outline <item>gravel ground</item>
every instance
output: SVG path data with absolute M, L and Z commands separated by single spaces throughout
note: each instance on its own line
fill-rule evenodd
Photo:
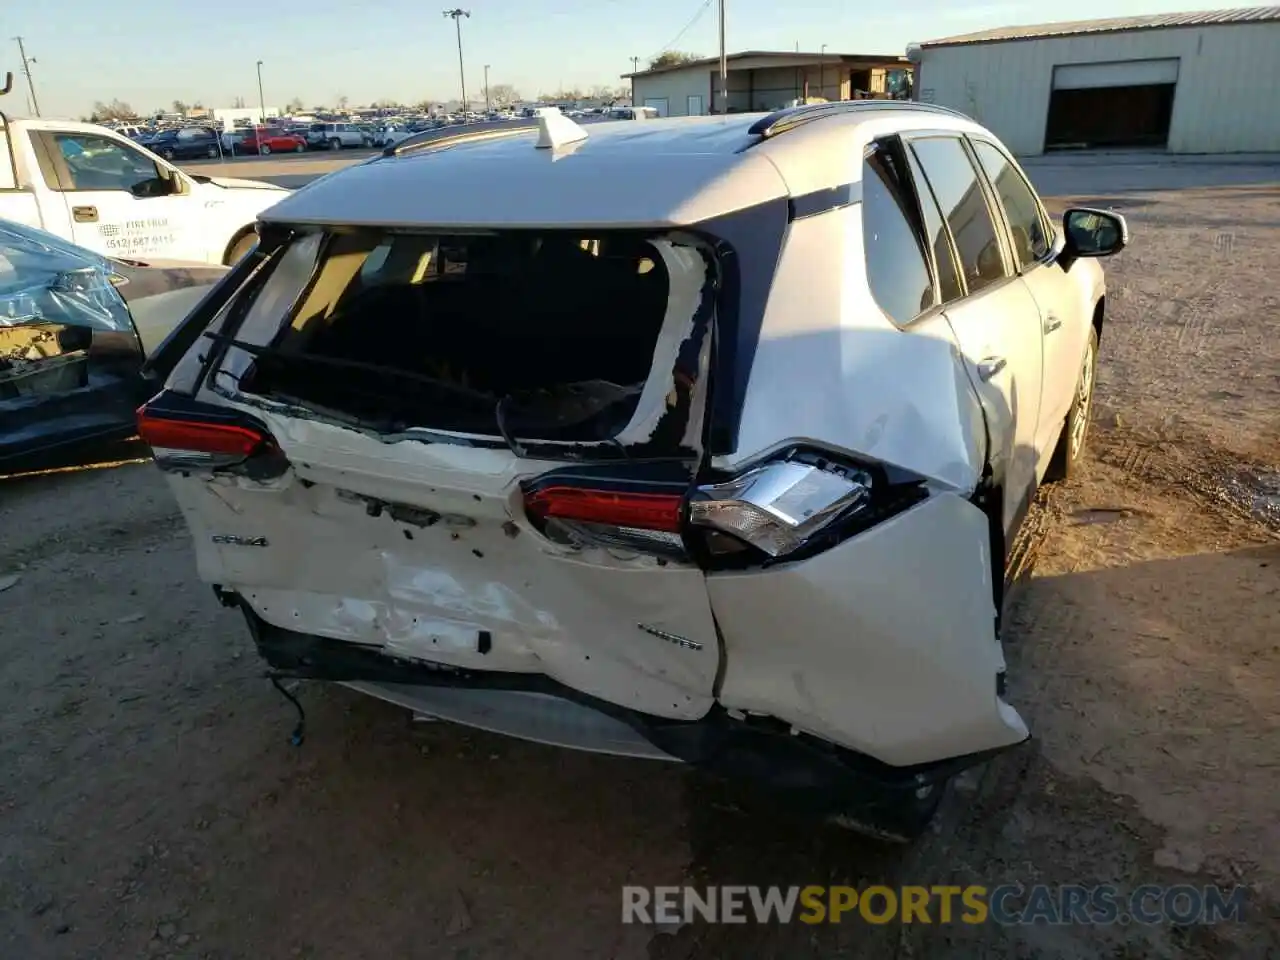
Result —
M 1263 178 L 1265 168 L 1173 170 L 1160 164 L 1089 172 L 1032 165 L 1039 186 L 1120 207 L 1132 219 L 1133 245 L 1109 266 L 1110 297 L 1090 461 L 1081 478 L 1042 497 L 1027 530 L 1027 572 L 1007 614 L 1011 693 L 1036 739 L 957 784 L 932 835 L 904 850 L 813 827 L 676 767 L 567 753 L 439 724 L 413 724 L 402 711 L 337 688 L 305 687 L 309 739 L 291 747 L 292 711 L 264 680 L 242 623 L 197 583 L 187 533 L 157 472 L 132 464 L 0 481 L 0 691 L 0 956 L 18 958 L 362 958 L 367 957 L 760 958 L 1259 958 L 1280 953 L 1280 764 L 1280 558 L 1276 451 L 1280 448 L 1280 331 L 1272 266 L 1280 248 L 1280 187 L 1229 185 Z M 621 884 L 919 883 L 1246 884 L 1251 890 L 1245 923 L 1211 927 L 695 926 L 664 933 L 619 924 Z

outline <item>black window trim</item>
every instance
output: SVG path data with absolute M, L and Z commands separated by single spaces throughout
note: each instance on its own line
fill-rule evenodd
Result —
M 935 315 L 945 308 L 941 296 L 938 271 L 928 237 L 918 190 L 914 182 L 906 155 L 907 146 L 901 133 L 894 132 L 872 139 L 863 150 L 862 163 L 864 168 L 871 156 L 879 150 L 885 150 L 901 168 L 904 178 L 902 185 L 907 195 L 903 198 L 909 206 L 901 211 L 916 241 L 924 262 L 934 296 L 934 303 L 908 320 L 900 321 L 893 317 L 881 307 L 881 312 L 897 329 L 904 330 Z M 864 203 L 862 213 L 863 220 L 861 228 L 865 245 L 866 229 L 866 208 Z M 864 248 L 863 257 L 863 268 L 866 272 L 866 253 Z M 872 291 L 872 300 L 880 307 Z M 951 243 L 948 226 L 948 243 Z M 964 280 L 961 276 L 960 281 L 963 288 Z M 871 278 L 867 275 L 868 286 Z
M 954 300 L 942 302 L 942 306 L 965 300 L 970 294 L 968 283 L 961 264 L 959 251 L 948 220 L 938 201 L 933 187 L 916 152 L 908 144 L 904 144 L 904 149 L 910 153 L 910 161 L 907 166 L 909 175 L 913 177 L 913 186 L 919 203 L 923 203 L 918 187 L 914 183 L 914 171 L 918 170 L 922 181 L 922 185 L 939 216 L 953 268 L 961 293 Z M 932 242 L 928 242 L 931 262 L 936 263 Z M 939 273 L 939 299 L 941 303 L 940 275 Z
M 1022 277 L 1040 266 L 1051 265 L 1056 259 L 1056 231 L 1039 195 L 1010 153 L 991 138 L 968 134 L 969 145 L 982 179 L 988 182 L 992 194 L 1000 208 L 1006 231 L 1006 239 L 1016 265 L 1016 248 L 1013 243 L 1012 229 L 995 186 L 976 152 L 976 144 L 982 144 L 996 150 L 1011 166 L 1013 170 L 1029 191 L 1035 204 L 1048 243 L 1046 253 L 1025 267 L 1018 265 L 1015 274 Z
M 1001 289 L 1006 285 L 1020 278 L 1018 272 L 1013 269 L 1014 259 L 1006 232 L 1001 226 L 1004 222 L 1004 213 L 998 207 L 995 196 L 963 131 L 943 129 L 914 129 L 900 134 L 905 143 L 912 144 L 918 140 L 946 138 L 959 141 L 961 148 L 973 169 L 976 180 L 984 196 L 1004 265 L 1005 276 L 975 291 L 970 290 L 946 213 L 939 208 L 951 242 L 964 295 L 951 303 L 960 304 L 968 302 L 971 297 L 983 296 Z M 928 171 L 916 153 L 917 164 L 928 182 Z M 936 196 L 931 183 L 927 183 L 931 191 Z

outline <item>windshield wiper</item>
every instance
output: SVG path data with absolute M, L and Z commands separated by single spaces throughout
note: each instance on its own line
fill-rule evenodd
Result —
M 494 395 L 434 377 L 379 364 L 311 354 L 286 353 L 276 348 L 245 342 L 232 336 L 208 330 L 202 335 L 218 343 L 241 349 L 258 358 L 303 366 L 312 364 L 375 374 L 444 390 L 480 403 L 491 403 Z

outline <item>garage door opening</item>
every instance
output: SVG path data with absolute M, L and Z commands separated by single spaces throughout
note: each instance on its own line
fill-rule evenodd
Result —
M 1166 148 L 1168 143 L 1178 72 L 1178 60 L 1169 59 L 1057 66 L 1055 70 L 1046 127 L 1045 150 L 1116 148 Z

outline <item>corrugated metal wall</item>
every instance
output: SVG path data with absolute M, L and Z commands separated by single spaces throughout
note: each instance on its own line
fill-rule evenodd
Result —
M 1176 57 L 1180 60 L 1168 149 L 1180 153 L 1280 152 L 1280 22 L 1242 25 L 1167 29 L 925 48 L 916 83 L 917 97 L 966 112 L 997 134 L 1016 154 L 1041 154 L 1055 65 Z
M 644 106 L 648 101 L 665 99 L 668 105 L 667 116 L 686 116 L 688 112 L 688 96 L 701 96 L 704 113 L 711 110 L 711 73 L 704 66 L 687 70 L 673 70 L 648 76 L 635 77 L 634 82 L 634 104 Z

